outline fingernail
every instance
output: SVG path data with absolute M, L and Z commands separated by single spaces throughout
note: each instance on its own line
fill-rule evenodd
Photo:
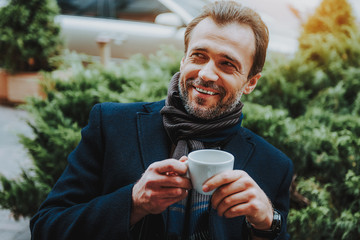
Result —
M 206 192 L 210 191 L 209 190 L 209 187 L 206 185 L 203 186 L 203 191 Z

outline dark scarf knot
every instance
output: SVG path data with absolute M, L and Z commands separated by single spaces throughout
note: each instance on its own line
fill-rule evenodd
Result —
M 212 143 L 212 145 L 220 145 L 225 142 L 236 133 L 241 124 L 242 116 L 242 111 L 243 103 L 239 104 L 234 110 L 219 117 L 208 120 L 198 118 L 187 113 L 180 96 L 178 88 L 180 73 L 176 73 L 171 80 L 168 91 L 168 94 L 165 105 L 160 112 L 163 116 L 163 123 L 168 135 L 176 147 L 172 157 L 178 159 L 182 156 L 187 154 L 189 150 L 205 149 L 204 143 Z

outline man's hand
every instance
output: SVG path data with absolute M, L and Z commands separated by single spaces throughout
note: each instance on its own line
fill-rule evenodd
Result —
M 219 216 L 223 216 L 229 218 L 245 215 L 247 219 L 256 229 L 263 230 L 268 230 L 271 226 L 273 218 L 273 209 L 270 201 L 264 192 L 246 172 L 239 170 L 230 170 L 216 175 L 203 184 L 203 190 L 206 192 L 218 188 L 214 193 L 211 200 L 213 208 L 217 210 Z
M 174 159 L 168 159 L 151 164 L 133 188 L 132 195 L 133 206 L 131 214 L 130 224 L 133 225 L 145 216 L 149 214 L 158 214 L 164 211 L 169 206 L 181 200 L 187 196 L 188 190 L 192 188 L 190 180 L 184 176 L 187 170 L 187 166 L 183 163 Z

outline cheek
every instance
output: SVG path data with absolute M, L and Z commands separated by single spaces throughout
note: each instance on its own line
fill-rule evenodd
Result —
M 180 84 L 185 88 L 188 82 L 192 80 L 197 79 L 198 77 L 199 70 L 192 68 L 187 67 L 183 67 L 182 71 L 181 72 L 180 80 Z
M 182 72 L 183 71 L 184 59 L 185 58 L 183 58 L 180 63 L 180 72 Z
M 192 76 L 201 70 L 201 66 L 190 61 L 189 59 L 185 59 L 185 60 L 181 62 L 180 67 L 180 71 L 186 75 L 191 76 Z
M 243 84 L 241 84 L 239 80 L 237 81 L 232 79 L 230 80 L 224 80 L 224 87 L 230 92 L 236 92 L 242 89 Z
M 227 92 L 227 96 L 226 98 L 236 95 L 240 92 L 242 93 L 243 92 L 245 88 L 246 82 L 242 81 L 244 80 L 237 80 L 239 79 L 230 81 L 224 81 L 224 86 Z
M 186 76 L 187 75 L 185 75 L 182 73 L 181 72 L 179 83 L 180 90 L 183 92 L 187 90 L 186 87 L 187 82 L 186 79 L 187 79 Z

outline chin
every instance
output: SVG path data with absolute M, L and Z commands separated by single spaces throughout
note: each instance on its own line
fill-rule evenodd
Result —
M 191 115 L 197 118 L 207 120 L 212 119 L 220 115 L 216 108 L 214 109 L 208 107 L 203 105 L 194 104 L 188 105 L 190 104 L 186 104 L 185 107 L 186 111 Z

